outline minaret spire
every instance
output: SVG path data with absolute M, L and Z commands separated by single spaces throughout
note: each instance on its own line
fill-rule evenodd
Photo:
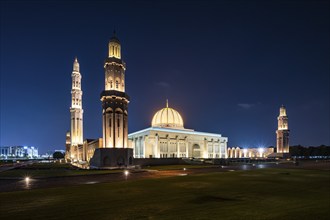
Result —
M 122 60 L 121 59 L 121 45 L 119 40 L 116 35 L 116 31 L 114 29 L 113 35 L 110 39 L 108 46 L 108 57 L 110 58 L 114 57 L 114 58 Z
M 73 70 L 79 72 L 80 71 L 79 68 L 79 63 L 77 58 L 76 56 L 73 64 Z
M 79 63 L 77 57 L 75 57 L 73 64 L 72 78 L 71 101 L 70 114 L 71 112 L 71 136 L 70 134 L 71 139 L 70 156 L 71 160 L 79 160 L 78 148 L 78 145 L 82 145 L 83 143 L 83 116 L 82 101 L 81 78 Z

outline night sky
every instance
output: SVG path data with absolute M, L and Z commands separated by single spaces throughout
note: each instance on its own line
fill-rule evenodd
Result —
M 122 58 L 127 63 L 126 80 L 126 91 L 131 98 L 129 106 L 129 133 L 149 127 L 154 113 L 165 106 L 166 101 L 183 116 L 185 127 L 199 131 L 220 133 L 229 138 L 228 146 L 253 147 L 275 145 L 279 108 L 283 103 L 287 108 L 290 132 L 290 145 L 330 145 L 330 121 L 330 84 L 329 1 L 278 1 L 166 1 L 155 3 L 151 1 L 75 2 L 60 1 L 32 2 L 1 1 L 1 145 L 30 145 L 38 147 L 40 153 L 56 149 L 64 149 L 66 131 L 70 129 L 71 76 L 74 57 L 78 56 L 82 78 L 84 121 L 84 138 L 102 138 L 102 126 L 100 93 L 104 88 L 104 71 L 103 66 L 108 50 L 107 45 L 115 27 L 122 46 Z

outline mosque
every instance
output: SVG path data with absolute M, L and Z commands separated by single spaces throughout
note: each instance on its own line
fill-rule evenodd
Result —
M 76 164 L 86 164 L 92 167 L 112 167 L 124 165 L 129 166 L 133 164 L 133 158 L 206 158 L 210 159 L 223 158 L 238 158 L 246 156 L 252 156 L 252 153 L 248 154 L 239 148 L 227 148 L 228 138 L 224 137 L 220 134 L 195 131 L 196 130 L 184 128 L 184 122 L 179 112 L 169 106 L 168 100 L 166 106 L 155 113 L 151 122 L 151 127 L 128 134 L 128 106 L 130 98 L 125 91 L 125 78 L 126 64 L 121 57 L 121 43 L 114 33 L 108 44 L 108 55 L 104 63 L 105 78 L 104 79 L 104 90 L 100 93 L 100 98 L 102 105 L 102 126 L 103 134 L 102 138 L 94 139 L 83 139 L 83 116 L 81 78 L 80 67 L 77 57 L 74 61 L 72 74 L 71 105 L 70 109 L 71 119 L 71 129 L 66 135 L 66 160 Z M 287 119 L 285 108 L 281 106 L 281 112 L 279 118 L 279 128 L 277 132 L 277 147 L 282 152 L 288 152 L 288 136 Z M 265 151 L 261 153 L 259 149 L 259 154 L 254 154 L 257 156 L 266 156 Z
M 180 114 L 175 109 L 170 108 L 167 100 L 166 107 L 156 112 L 151 123 L 151 127 L 132 133 L 128 135 L 129 141 L 129 147 L 134 148 L 134 158 L 187 158 L 185 157 L 194 158 L 227 158 L 227 146 L 228 138 L 224 137 L 220 134 L 200 132 L 184 128 L 184 123 Z

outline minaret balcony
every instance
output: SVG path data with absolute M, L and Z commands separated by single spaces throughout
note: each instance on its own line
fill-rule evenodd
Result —
M 124 92 L 119 91 L 115 90 L 105 90 L 101 92 L 100 97 L 102 101 L 103 96 L 104 97 L 118 97 L 125 98 L 128 102 L 130 99 L 130 97 Z

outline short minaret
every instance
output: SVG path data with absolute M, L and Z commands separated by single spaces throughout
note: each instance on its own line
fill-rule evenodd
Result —
M 82 100 L 81 79 L 82 78 L 80 72 L 79 64 L 77 59 L 76 57 L 73 64 L 72 79 L 72 84 L 71 97 L 72 95 L 70 111 L 71 113 L 71 135 L 70 133 L 71 140 L 71 158 L 73 155 L 73 151 L 72 147 L 75 147 L 83 144 L 83 117 Z
M 116 36 L 115 31 L 113 36 L 110 40 L 108 46 L 108 56 L 105 61 L 104 67 L 105 71 L 105 89 L 100 96 L 102 103 L 103 115 L 102 113 L 103 121 L 103 148 L 128 148 L 128 110 L 129 96 L 125 92 L 125 73 L 126 67 L 125 63 L 121 60 L 121 47 L 120 42 Z
M 70 154 L 71 142 L 70 131 L 67 131 L 66 134 L 66 143 L 65 141 L 66 150 L 65 157 L 66 161 L 70 160 Z
M 289 153 L 289 137 L 288 118 L 286 112 L 286 108 L 282 105 L 280 109 L 280 113 L 277 119 L 278 119 L 278 130 L 276 131 L 277 137 L 277 153 Z

